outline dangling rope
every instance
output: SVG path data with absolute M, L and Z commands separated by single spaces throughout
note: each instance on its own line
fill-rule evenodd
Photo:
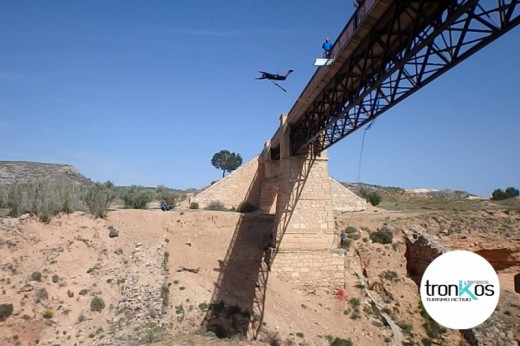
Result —
M 293 93 L 289 92 L 284 88 L 277 83 L 272 80 L 271 81 L 271 82 L 283 91 L 295 98 L 303 103 L 307 105 L 308 103 L 300 98 L 294 95 Z
M 277 83 L 272 80 L 271 81 L 271 82 L 285 92 L 287 92 L 287 90 L 282 87 Z
M 375 119 L 364 129 L 360 153 L 358 165 L 357 180 L 358 185 L 360 182 L 360 177 L 362 160 L 364 147 L 365 139 L 366 132 L 372 127 L 375 121 Z

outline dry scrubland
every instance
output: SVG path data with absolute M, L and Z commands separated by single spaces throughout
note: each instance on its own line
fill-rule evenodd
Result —
M 416 193 L 394 188 L 369 187 L 382 197 L 381 203 L 363 212 L 335 214 L 337 229 L 347 229 L 348 237 L 345 261 L 345 284 L 340 287 L 316 287 L 288 282 L 271 275 L 266 282 L 258 279 L 259 255 L 265 248 L 265 236 L 272 230 L 273 216 L 254 213 L 182 209 L 164 212 L 157 209 L 158 203 L 148 204 L 148 210 L 122 209 L 122 203 L 140 204 L 149 197 L 178 200 L 181 192 L 162 188 L 153 191 L 131 188 L 120 189 L 109 184 L 93 185 L 71 166 L 13 162 L 0 162 L 0 226 L 0 345 L 117 345 L 126 346 L 147 344 L 170 345 L 469 345 L 473 336 L 483 345 L 516 345 L 520 337 L 520 302 L 513 286 L 513 275 L 520 272 L 520 200 L 516 198 L 498 202 L 480 199 L 458 191 Z M 428 249 L 465 249 L 477 252 L 487 258 L 499 273 L 501 294 L 499 306 L 489 320 L 480 327 L 466 333 L 445 330 L 432 321 L 421 307 L 417 284 L 420 276 L 419 264 L 430 255 L 413 248 L 409 240 L 418 233 L 424 238 Z M 258 295 L 265 287 L 265 298 L 261 328 L 256 341 L 251 341 L 250 318 L 258 318 Z M 92 202 L 114 202 L 104 218 L 95 218 L 92 213 L 72 211 L 76 209 L 89 210 Z M 8 217 L 9 192 L 15 199 L 16 217 Z M 18 183 L 21 189 L 4 189 Z M 64 182 L 68 189 L 55 189 Z M 359 193 L 359 186 L 349 186 Z
M 406 235 L 418 229 L 430 235 L 432 241 L 448 248 L 467 249 L 481 253 L 498 269 L 501 285 L 500 304 L 486 330 L 497 344 L 514 345 L 520 337 L 520 302 L 514 290 L 512 276 L 520 270 L 520 210 L 518 200 L 499 203 L 454 198 L 455 207 L 432 210 L 436 203 L 446 206 L 446 201 L 400 191 L 393 193 L 392 210 L 372 207 L 364 212 L 336 214 L 338 230 L 350 225 L 344 287 L 315 288 L 282 281 L 272 275 L 268 279 L 262 329 L 256 341 L 247 341 L 238 331 L 249 317 L 252 297 L 241 297 L 240 280 L 234 289 L 222 281 L 226 255 L 242 214 L 233 212 L 181 209 L 172 211 L 123 209 L 110 211 L 105 220 L 80 211 L 56 216 L 47 223 L 40 222 L 37 217 L 26 215 L 16 218 L 0 218 L 0 304 L 12 304 L 14 311 L 0 323 L 0 345 L 134 345 L 152 343 L 159 345 L 331 345 L 437 344 L 448 345 L 468 345 L 461 332 L 444 330 L 430 320 L 421 309 L 417 286 L 407 268 Z M 219 312 L 229 321 L 221 326 L 229 338 L 218 339 L 203 326 L 209 311 L 219 309 L 219 304 L 211 305 L 217 297 L 226 301 L 226 307 Z M 246 232 L 251 238 L 271 227 L 273 217 L 256 213 L 245 214 L 249 220 Z M 243 250 L 235 260 L 245 264 L 234 274 L 246 283 L 250 279 L 247 265 L 255 246 L 264 246 L 242 238 Z M 377 230 L 387 231 L 393 237 L 387 245 L 372 241 Z M 406 203 L 415 207 L 406 209 Z

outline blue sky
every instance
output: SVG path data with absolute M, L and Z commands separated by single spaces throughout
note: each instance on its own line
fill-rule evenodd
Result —
M 257 155 L 276 130 L 280 113 L 288 112 L 314 71 L 313 60 L 320 55 L 323 37 L 336 38 L 354 10 L 350 1 L 300 1 L 57 1 L 4 1 L 0 6 L 0 159 L 73 164 L 84 175 L 96 181 L 110 180 L 118 185 L 164 185 L 175 188 L 201 188 L 222 175 L 210 162 L 213 154 L 224 149 L 241 154 L 245 162 Z M 407 188 L 455 188 L 487 196 L 497 187 L 520 186 L 519 161 L 520 101 L 518 84 L 520 75 L 520 27 L 506 35 L 381 116 L 366 134 L 360 178 L 363 182 Z M 340 181 L 356 182 L 363 130 L 361 130 L 329 149 L 330 175 Z M 287 94 L 268 82 L 255 80 L 258 69 L 282 73 L 291 68 L 296 71 L 283 83 Z

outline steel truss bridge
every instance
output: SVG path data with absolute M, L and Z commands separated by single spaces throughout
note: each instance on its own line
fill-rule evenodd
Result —
M 520 23 L 520 0 L 460 0 L 456 1 L 408 0 L 365 0 L 349 21 L 334 44 L 332 54 L 335 59 L 331 65 L 318 68 L 289 113 L 287 120 L 290 126 L 291 155 L 299 155 L 307 153 L 311 144 L 315 153 L 321 152 L 373 120 L 384 112 L 513 28 Z M 275 160 L 279 154 L 279 129 L 271 141 L 271 155 Z

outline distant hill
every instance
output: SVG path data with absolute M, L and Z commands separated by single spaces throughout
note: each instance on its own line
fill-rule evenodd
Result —
M 467 192 L 459 190 L 445 189 L 440 190 L 430 189 L 405 189 L 397 187 L 387 187 L 373 184 L 355 183 L 347 183 L 343 182 L 342 184 L 358 195 L 362 197 L 362 190 L 369 191 L 374 191 L 381 196 L 381 201 L 378 207 L 389 210 L 403 211 L 432 210 L 475 210 L 499 208 L 511 204 L 512 207 L 517 208 L 517 201 L 512 201 L 501 203 L 477 196 Z
M 78 170 L 73 165 L 62 164 L 44 163 L 20 161 L 0 161 L 0 185 L 6 185 L 41 180 L 56 182 L 68 182 L 76 184 L 87 184 L 91 182 L 89 179 L 80 174 Z

